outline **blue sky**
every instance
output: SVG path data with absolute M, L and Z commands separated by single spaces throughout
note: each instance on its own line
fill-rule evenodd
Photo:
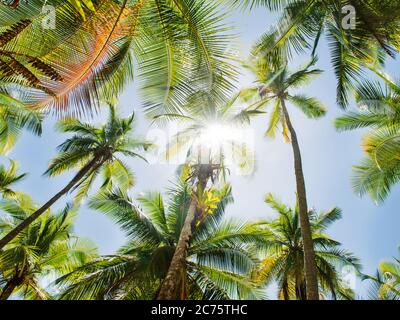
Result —
M 302 151 L 309 206 L 322 211 L 338 205 L 343 211 L 343 219 L 332 226 L 329 231 L 333 238 L 343 243 L 344 247 L 359 257 L 364 267 L 363 271 L 372 274 L 382 259 L 390 259 L 398 254 L 400 215 L 398 209 L 399 187 L 394 188 L 392 194 L 383 205 L 377 206 L 368 198 L 361 199 L 353 193 L 350 184 L 351 166 L 358 163 L 362 156 L 360 147 L 362 132 L 337 133 L 333 127 L 333 120 L 342 112 L 335 103 L 336 91 L 336 82 L 330 66 L 330 58 L 325 41 L 320 46 L 318 67 L 326 72 L 304 90 L 306 94 L 317 97 L 326 105 L 329 113 L 321 120 L 310 120 L 289 105 L 293 123 L 297 131 Z M 233 175 L 229 178 L 232 183 L 235 203 L 227 209 L 227 215 L 250 220 L 270 218 L 273 214 L 263 201 L 265 193 L 272 192 L 287 204 L 293 204 L 295 199 L 295 182 L 291 147 L 278 136 L 275 141 L 264 137 L 268 117 L 264 116 L 257 119 L 252 126 L 256 133 L 256 150 L 257 170 L 254 175 L 245 177 Z M 29 172 L 28 178 L 19 184 L 18 188 L 31 194 L 37 202 L 42 203 L 62 187 L 73 174 L 67 174 L 51 179 L 42 176 L 49 161 L 56 153 L 56 146 L 66 138 L 54 131 L 54 119 L 46 119 L 43 136 L 39 138 L 25 133 L 9 157 L 20 161 L 22 172 Z M 101 253 L 110 254 L 124 243 L 124 236 L 107 217 L 84 208 L 77 219 L 76 230 L 78 234 L 89 238 L 97 244 Z M 239 34 L 240 51 L 244 58 L 253 42 L 276 20 L 261 7 L 249 13 L 237 12 L 229 20 L 234 23 Z M 149 190 L 164 191 L 174 179 L 175 167 L 171 165 L 148 165 L 136 159 L 128 163 L 135 172 L 137 183 L 132 195 Z M 145 136 L 150 125 L 140 113 L 141 105 L 136 84 L 132 83 L 126 90 L 120 100 L 121 112 L 126 115 L 134 108 L 138 113 L 137 132 Z M 245 73 L 240 78 L 240 86 L 246 86 L 252 83 L 252 77 Z M 389 61 L 388 70 L 394 76 L 399 69 L 399 63 Z M 358 283 L 357 291 L 365 296 L 367 285 Z M 294 67 L 304 61 L 304 57 L 297 57 L 292 63 Z

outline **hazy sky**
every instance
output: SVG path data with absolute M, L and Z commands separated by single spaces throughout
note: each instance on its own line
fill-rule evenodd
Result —
M 342 113 L 335 103 L 336 85 L 334 76 L 331 70 L 329 52 L 323 42 L 319 51 L 318 67 L 326 72 L 303 91 L 309 95 L 317 97 L 322 100 L 328 109 L 328 115 L 319 120 L 310 120 L 289 105 L 293 123 L 297 131 L 302 151 L 309 206 L 322 211 L 338 205 L 343 211 L 343 219 L 332 226 L 329 231 L 333 238 L 343 243 L 344 248 L 354 253 L 361 259 L 366 273 L 374 273 L 381 259 L 389 259 L 398 254 L 400 215 L 398 211 L 399 188 L 395 188 L 384 205 L 377 206 L 368 198 L 361 199 L 351 191 L 350 180 L 352 166 L 358 163 L 362 156 L 360 145 L 362 132 L 337 133 L 333 127 L 333 120 Z M 233 175 L 229 178 L 232 183 L 235 203 L 227 208 L 227 215 L 251 220 L 271 217 L 272 212 L 263 201 L 266 192 L 272 192 L 287 204 L 294 204 L 295 196 L 295 183 L 291 145 L 285 144 L 278 134 L 276 140 L 264 138 L 268 118 L 264 115 L 251 125 L 256 133 L 256 149 L 257 169 L 253 176 L 242 177 Z M 20 161 L 22 172 L 29 172 L 29 177 L 19 184 L 18 188 L 29 193 L 40 203 L 45 201 L 63 186 L 72 175 L 67 174 L 51 179 L 42 176 L 50 159 L 55 155 L 57 145 L 66 138 L 54 131 L 54 120 L 48 119 L 45 124 L 43 136 L 38 138 L 26 133 L 9 156 Z M 110 254 L 124 243 L 124 236 L 108 218 L 85 208 L 80 212 L 76 226 L 76 231 L 79 235 L 87 237 L 96 242 L 102 254 Z M 143 162 L 134 160 L 129 163 L 135 173 L 137 181 L 133 194 L 151 190 L 163 191 L 175 178 L 175 167 L 171 165 L 147 165 Z M 238 27 L 241 55 L 246 56 L 250 47 L 274 20 L 264 9 L 257 9 L 250 13 L 236 13 L 230 20 Z M 136 85 L 131 84 L 121 98 L 120 103 L 124 116 L 134 108 L 138 113 L 137 131 L 145 136 L 149 125 L 140 114 L 141 104 L 137 94 Z M 246 86 L 252 83 L 251 76 L 244 74 L 240 80 L 240 86 Z M 389 62 L 388 69 L 394 76 L 399 70 L 399 63 Z M 366 284 L 357 283 L 357 291 L 364 296 Z M 305 59 L 300 58 L 292 62 L 294 67 Z

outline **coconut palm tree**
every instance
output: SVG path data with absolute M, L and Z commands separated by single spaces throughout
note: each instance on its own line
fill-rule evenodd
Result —
M 51 294 L 42 287 L 43 279 L 60 276 L 71 271 L 94 258 L 96 251 L 93 245 L 83 239 L 79 239 L 72 234 L 73 219 L 74 215 L 71 211 L 71 206 L 67 206 L 60 212 L 52 215 L 49 210 L 10 242 L 0 253 L 0 300 L 6 300 L 13 294 L 21 295 L 26 299 L 51 299 Z M 37 210 L 37 206 L 32 201 L 29 196 L 20 194 L 17 199 L 1 201 L 1 209 L 7 214 L 0 217 L 0 231 L 2 235 L 6 234 L 31 214 Z
M 57 284 L 62 285 L 64 289 L 61 295 L 61 299 L 153 299 L 157 297 L 179 241 L 181 232 L 184 227 L 185 216 L 189 214 L 192 192 L 191 188 L 183 177 L 181 182 L 168 191 L 168 201 L 160 193 L 154 192 L 142 194 L 136 203 L 124 193 L 118 190 L 100 193 L 90 200 L 90 207 L 110 216 L 125 233 L 129 242 L 114 255 L 101 257 L 58 279 Z M 207 191 L 213 196 L 202 202 L 207 212 L 202 223 L 195 226 L 184 264 L 183 280 L 179 283 L 179 299 L 251 299 L 263 297 L 263 293 L 249 277 L 249 273 L 254 266 L 257 258 L 255 247 L 264 245 L 264 233 L 251 224 L 222 219 L 226 207 L 232 200 L 230 187 L 226 185 L 221 188 Z
M 399 98 L 400 92 L 400 83 L 391 80 L 389 76 L 377 71 L 376 71 L 384 81 L 383 85 L 377 81 L 371 81 L 367 80 L 360 84 L 358 88 L 356 98 L 359 106 L 359 110 L 351 112 L 337 119 L 335 123 L 338 130 L 352 130 L 360 128 L 371 128 L 371 131 L 364 136 L 363 147 L 366 156 L 359 165 L 355 167 L 355 171 L 352 181 L 354 190 L 361 195 L 368 193 L 373 200 L 377 202 L 384 201 L 389 194 L 392 187 L 400 181 L 399 141 L 400 137 L 400 102 Z
M 363 75 L 364 67 L 373 61 L 379 62 L 385 59 L 385 56 L 395 57 L 400 48 L 400 2 L 386 0 L 382 1 L 338 0 L 296 0 L 282 1 L 268 0 L 264 1 L 252 0 L 233 1 L 246 5 L 264 5 L 272 11 L 284 11 L 278 22 L 268 31 L 261 38 L 253 50 L 255 54 L 267 55 L 270 60 L 280 65 L 287 59 L 292 58 L 295 53 L 311 52 L 313 56 L 317 51 L 321 39 L 325 34 L 331 53 L 331 61 L 337 80 L 337 102 L 342 107 L 346 107 L 349 102 L 349 93 L 353 86 L 353 80 L 359 80 Z
M 254 274 L 255 279 L 266 284 L 276 280 L 278 287 L 278 297 L 286 300 L 293 299 L 306 300 L 306 284 L 304 274 L 303 244 L 299 222 L 299 207 L 291 208 L 277 200 L 272 194 L 267 194 L 265 202 L 279 215 L 272 220 L 261 224 L 267 232 L 266 256 L 258 266 Z M 348 288 L 342 279 L 341 269 L 346 266 L 351 266 L 360 269 L 359 260 L 352 254 L 342 249 L 340 243 L 334 240 L 326 233 L 326 229 L 334 222 L 342 217 L 340 209 L 334 208 L 325 212 L 319 213 L 311 209 L 309 214 L 316 261 L 319 286 L 321 296 L 336 298 L 353 299 L 354 293 L 351 288 Z
M 293 151 L 296 182 L 297 197 L 299 206 L 299 214 L 301 231 L 304 247 L 304 268 L 307 287 L 307 297 L 313 300 L 319 298 L 318 291 L 317 271 L 311 231 L 308 215 L 307 196 L 304 175 L 302 165 L 302 159 L 297 134 L 291 121 L 287 107 L 288 102 L 292 105 L 298 108 L 309 118 L 317 118 L 325 115 L 325 110 L 322 104 L 315 98 L 292 92 L 311 80 L 312 77 L 321 74 L 320 70 L 311 68 L 315 63 L 317 59 L 312 59 L 310 63 L 294 72 L 290 72 L 286 65 L 277 70 L 270 66 L 269 62 L 265 59 L 255 59 L 249 66 L 256 77 L 256 87 L 244 89 L 241 96 L 246 100 L 255 100 L 249 107 L 250 110 L 259 110 L 270 103 L 274 105 L 271 115 L 266 135 L 274 138 L 277 129 L 280 125 L 284 137 L 286 141 L 290 141 Z
M 143 90 L 143 99 L 146 105 L 177 105 L 180 96 L 190 90 L 183 84 L 190 80 L 201 78 L 214 79 L 231 78 L 234 74 L 228 62 L 230 55 L 225 48 L 232 40 L 223 21 L 226 14 L 219 10 L 219 5 L 212 1 L 194 0 L 178 0 L 174 1 L 158 0 L 125 0 L 79 1 L 47 0 L 45 4 L 55 8 L 56 27 L 44 26 L 43 0 L 30 0 L 28 4 L 22 4 L 15 11 L 0 3 L 2 18 L 0 25 L 0 31 L 4 31 L 0 41 L 0 78 L 10 86 L 22 87 L 18 98 L 31 107 L 77 116 L 95 111 L 101 100 L 111 101 L 121 93 L 127 83 L 133 79 L 134 60 L 136 60 Z M 221 92 L 231 85 L 229 80 L 219 81 Z
M 384 261 L 379 264 L 379 268 L 377 272 L 376 276 L 369 276 L 365 275 L 363 280 L 370 280 L 371 284 L 369 294 L 370 299 L 379 300 L 400 300 L 400 260 L 395 258 L 393 262 Z
M 13 198 L 19 195 L 18 194 L 13 188 L 12 188 L 15 183 L 17 183 L 25 178 L 27 174 L 25 173 L 19 174 L 17 173 L 18 169 L 18 164 L 15 160 L 10 160 L 10 165 L 7 169 L 4 165 L 0 165 L 0 194 L 1 194 L 3 198 Z
M 190 206 L 175 253 L 168 272 L 161 288 L 158 298 L 162 300 L 176 299 L 184 268 L 184 262 L 188 254 L 189 244 L 191 240 L 193 227 L 204 213 L 198 205 L 199 199 L 203 197 L 207 188 L 217 182 L 219 177 L 224 178 L 226 171 L 226 159 L 230 157 L 230 162 L 240 162 L 239 166 L 248 166 L 251 161 L 249 153 L 243 140 L 241 129 L 244 122 L 248 122 L 251 116 L 260 113 L 260 111 L 243 109 L 236 104 L 238 96 L 236 95 L 228 101 L 212 92 L 208 91 L 207 87 L 194 93 L 182 102 L 179 113 L 162 113 L 154 116 L 155 121 L 168 120 L 178 122 L 179 130 L 168 146 L 167 157 L 171 157 L 183 150 L 187 150 L 186 167 L 190 172 L 189 176 L 190 182 L 193 187 L 193 199 Z
M 70 120 L 62 121 L 59 126 L 60 130 L 65 133 L 73 133 L 74 135 L 59 146 L 60 153 L 52 160 L 46 172 L 50 176 L 55 176 L 69 170 L 79 168 L 79 170 L 69 183 L 41 207 L 29 216 L 0 240 L 0 249 L 2 248 L 40 216 L 44 213 L 57 201 L 69 192 L 78 188 L 76 201 L 79 202 L 88 192 L 98 174 L 102 171 L 104 179 L 102 185 L 104 187 L 111 188 L 116 184 L 123 188 L 127 188 L 133 185 L 133 177 L 129 169 L 119 156 L 123 156 L 146 159 L 137 152 L 147 149 L 151 145 L 150 143 L 132 136 L 134 117 L 134 113 L 126 118 L 119 118 L 114 108 L 110 106 L 109 111 L 109 117 L 107 121 L 104 125 L 98 127 L 75 120 Z

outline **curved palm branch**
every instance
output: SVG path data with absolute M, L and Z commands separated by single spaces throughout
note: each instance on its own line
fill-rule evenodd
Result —
M 42 114 L 34 110 L 31 110 L 19 101 L 13 98 L 8 93 L 0 93 L 0 154 L 6 154 L 14 145 L 16 140 L 20 134 L 21 130 L 25 128 L 37 135 L 40 135 L 42 131 L 41 122 L 42 124 Z
M 21 99 L 31 106 L 76 115 L 93 111 L 98 105 L 99 100 L 112 101 L 133 77 L 133 56 L 136 59 L 143 83 L 144 100 L 147 105 L 161 108 L 179 105 L 179 98 L 191 91 L 185 86 L 186 80 L 205 79 L 222 93 L 227 91 L 235 74 L 229 63 L 230 54 L 225 50 L 231 39 L 223 22 L 224 15 L 214 3 L 195 0 L 151 0 L 147 1 L 124 0 L 119 3 L 111 0 L 97 1 L 70 1 L 52 0 L 46 3 L 56 8 L 57 28 L 43 30 L 40 26 L 43 20 L 42 3 L 34 0 L 27 5 L 23 5 L 15 12 L 5 12 L 4 28 L 14 30 L 11 26 L 20 22 L 20 32 L 11 33 L 12 37 L 5 46 L 9 45 L 12 58 L 18 62 L 19 69 L 4 75 L 8 83 L 33 87 L 21 95 Z M 31 40 L 27 46 L 27 39 L 36 39 L 33 45 Z M 4 39 L 10 38 L 6 32 Z
M 366 81 L 360 84 L 357 97 L 360 110 L 348 114 L 336 119 L 335 124 L 338 130 L 351 130 L 361 128 L 371 128 L 371 131 L 364 136 L 363 143 L 364 152 L 366 156 L 359 165 L 355 166 L 352 182 L 355 191 L 361 195 L 368 193 L 373 200 L 377 202 L 381 202 L 385 200 L 389 194 L 392 186 L 398 183 L 400 179 L 400 163 L 399 159 L 400 151 L 398 146 L 399 138 L 400 119 L 399 115 L 400 107 L 400 102 L 399 97 L 400 91 L 400 87 L 398 83 L 392 80 L 386 74 L 378 73 L 384 81 L 383 85 L 377 82 Z
M 369 298 L 377 300 L 400 300 L 400 260 L 395 258 L 393 262 L 385 261 L 381 262 L 378 270 L 375 276 L 371 276 L 365 275 L 363 280 L 369 280 L 371 283 L 369 293 Z
M 18 194 L 18 193 L 14 191 L 12 187 L 16 183 L 17 183 L 25 178 L 27 174 L 25 173 L 19 174 L 17 173 L 18 169 L 18 164 L 16 161 L 10 160 L 10 165 L 7 169 L 4 165 L 0 165 L 0 193 L 2 194 L 3 198 L 13 198 L 19 195 Z

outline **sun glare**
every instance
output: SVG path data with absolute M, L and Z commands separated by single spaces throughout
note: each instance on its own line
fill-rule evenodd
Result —
M 226 143 L 230 141 L 236 140 L 238 135 L 238 130 L 232 126 L 219 124 L 211 124 L 205 128 L 200 135 L 199 139 L 199 143 L 204 146 L 211 148 L 217 148 L 221 147 Z

